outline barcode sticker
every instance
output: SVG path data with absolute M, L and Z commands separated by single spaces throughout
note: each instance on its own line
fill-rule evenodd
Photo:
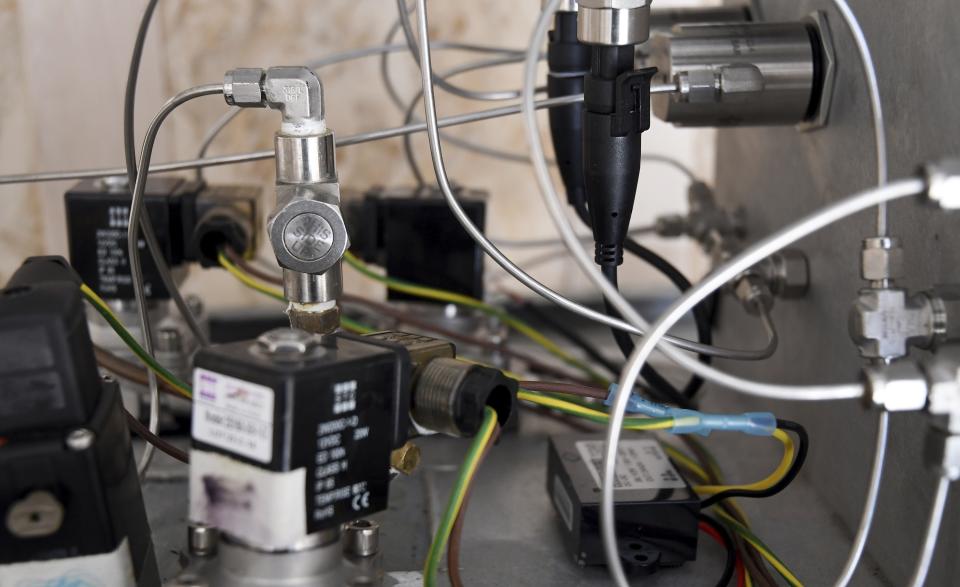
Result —
M 684 488 L 686 484 L 664 452 L 658 441 L 653 439 L 622 440 L 618 447 L 618 457 L 615 471 L 614 488 L 623 490 Z M 576 441 L 578 452 L 595 480 L 597 487 L 601 487 L 601 472 L 603 468 L 603 459 L 604 441 L 600 440 Z

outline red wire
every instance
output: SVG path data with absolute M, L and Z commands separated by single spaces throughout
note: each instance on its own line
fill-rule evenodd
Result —
M 700 531 L 704 532 L 716 541 L 720 545 L 726 549 L 726 545 L 720 534 L 712 527 L 704 522 L 700 522 L 699 527 Z M 745 570 L 739 553 L 736 553 L 736 565 L 737 587 L 745 587 L 746 582 L 745 575 Z

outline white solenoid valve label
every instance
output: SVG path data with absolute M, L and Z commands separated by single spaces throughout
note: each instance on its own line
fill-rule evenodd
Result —
M 196 369 L 194 373 L 194 400 L 192 424 L 192 438 L 263 463 L 269 463 L 272 459 L 274 396 L 273 390 L 268 387 L 203 369 Z
M 619 442 L 614 488 L 620 490 L 686 488 L 685 482 L 668 458 L 657 440 L 651 439 L 630 439 Z M 598 487 L 601 487 L 601 477 L 603 465 L 604 440 L 586 440 L 576 442 L 576 446 L 586 466 L 591 473 Z

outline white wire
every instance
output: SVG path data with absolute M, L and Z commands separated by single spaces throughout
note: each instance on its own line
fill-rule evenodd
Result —
M 613 489 L 617 448 L 629 398 L 642 367 L 664 334 L 696 305 L 739 274 L 779 250 L 831 224 L 858 212 L 891 200 L 922 194 L 926 183 L 920 179 L 905 179 L 859 193 L 824 208 L 759 241 L 719 267 L 670 306 L 631 355 L 622 373 L 608 425 L 601 491 L 601 530 L 608 566 L 619 585 L 627 586 L 626 578 L 617 555 Z M 863 394 L 862 385 L 833 386 L 811 395 L 819 400 L 853 399 Z
M 883 109 L 877 74 L 871 52 L 864 33 L 855 15 L 846 0 L 832 0 L 835 6 L 842 16 L 854 39 L 862 66 L 864 70 L 869 93 L 875 139 L 877 170 L 877 185 L 883 185 L 887 183 L 888 177 L 888 160 Z M 887 236 L 888 229 L 887 207 L 885 203 L 878 206 L 877 211 L 877 230 L 878 236 Z
M 943 517 L 951 481 L 947 476 L 940 476 L 936 492 L 928 520 L 923 545 L 910 583 L 910 587 L 921 587 L 926 582 L 932 562 Z
M 883 473 L 889 426 L 889 413 L 885 410 L 880 412 L 873 463 L 869 482 L 867 495 L 857 532 L 853 541 L 848 559 L 840 576 L 836 583 L 836 587 L 846 587 L 852 578 L 864 551 L 872 524 L 878 500 Z
M 877 73 L 871 51 L 862 27 L 846 0 L 833 0 L 833 4 L 841 15 L 854 40 L 865 78 L 869 95 L 876 150 L 877 184 L 884 185 L 888 180 L 888 160 L 883 109 Z M 841 575 L 836 585 L 844 586 L 849 583 L 863 555 L 874 517 L 874 510 L 883 472 L 882 458 L 885 454 L 887 439 L 885 424 L 882 438 L 878 430 L 876 450 L 867 499 L 851 550 Z M 888 206 L 885 203 L 878 205 L 876 213 L 876 231 L 878 236 L 885 236 L 889 233 L 888 218 Z M 881 423 L 886 424 L 886 416 L 881 416 Z

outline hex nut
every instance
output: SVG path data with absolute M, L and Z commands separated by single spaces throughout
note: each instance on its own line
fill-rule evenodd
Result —
M 769 257 L 767 265 L 768 273 L 768 283 L 773 294 L 778 297 L 786 299 L 793 299 L 803 297 L 806 293 L 809 287 L 810 278 L 809 265 L 806 255 L 801 251 L 794 249 L 787 249 Z
M 950 158 L 926 166 L 923 171 L 927 182 L 927 193 L 928 199 L 943 209 L 953 210 L 960 209 L 960 158 Z
M 862 278 L 868 281 L 879 281 L 895 279 L 902 277 L 904 273 L 904 265 L 903 252 L 898 239 L 884 237 L 864 239 L 861 260 Z
M 864 370 L 867 386 L 867 396 L 874 405 L 891 412 L 910 411 L 920 411 L 926 406 L 927 398 L 927 385 L 924 375 L 916 364 L 911 361 L 902 361 L 882 367 L 869 367 Z
M 960 284 L 940 284 L 923 294 L 929 301 L 933 315 L 934 334 L 935 338 L 934 345 L 940 345 L 960 341 Z
M 262 350 L 269 354 L 291 354 L 304 355 L 321 344 L 321 340 L 316 336 L 304 330 L 293 328 L 275 328 L 261 335 L 256 341 Z
M 244 107 L 260 107 L 265 106 L 261 82 L 265 73 L 263 69 L 257 68 L 236 68 L 225 73 L 224 80 L 224 97 L 227 104 Z

